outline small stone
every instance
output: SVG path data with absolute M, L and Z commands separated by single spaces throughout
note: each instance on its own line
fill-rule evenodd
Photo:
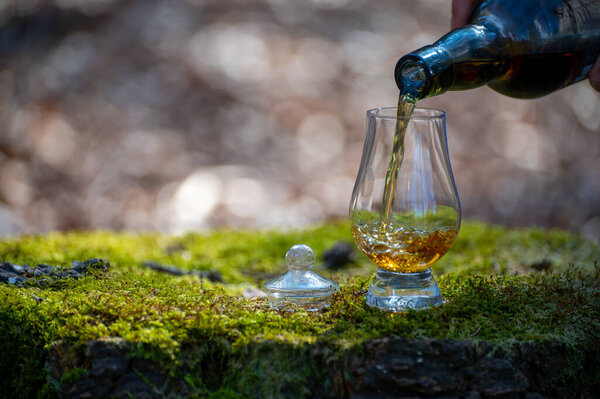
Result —
M 78 279 L 83 276 L 82 275 L 82 274 L 74 270 L 67 270 L 63 272 L 59 277 L 64 278 L 69 278 Z
M 39 279 L 34 282 L 36 282 L 38 286 L 42 287 L 53 282 L 54 281 L 48 278 L 39 278 Z
M 103 271 L 107 270 L 110 266 L 109 262 L 105 260 L 101 259 L 90 259 L 82 262 L 78 261 L 73 261 L 71 264 L 71 269 L 77 272 L 84 274 L 90 270 L 99 270 Z
M 543 259 L 542 261 L 535 263 L 531 264 L 531 268 L 537 271 L 547 271 L 551 269 L 552 265 L 551 261 L 546 259 Z
M 0 269 L 0 282 L 7 283 L 9 283 L 9 279 L 15 277 L 14 273 L 12 272 L 7 271 L 3 269 Z
M 83 262 L 76 261 L 72 261 L 74 262 L 71 262 L 71 269 L 76 272 L 81 273 L 85 273 L 85 272 L 87 269 Z
M 211 270 L 207 272 L 205 271 L 198 272 L 199 276 L 206 278 L 210 281 L 212 282 L 216 282 L 223 283 L 224 281 L 223 277 L 221 273 L 215 270 Z
M 42 302 L 43 300 L 43 299 L 32 293 L 32 294 L 29 295 L 38 303 L 38 304 Z
M 189 271 L 178 268 L 172 265 L 164 265 L 157 262 L 152 261 L 148 261 L 141 264 L 153 270 L 170 274 L 177 276 L 181 276 L 189 274 Z
M 34 268 L 29 267 L 28 265 L 24 265 L 23 267 L 24 267 L 22 274 L 23 276 L 28 278 L 33 277 L 34 277 Z
M 323 261 L 325 267 L 333 269 L 337 269 L 342 268 L 353 262 L 357 256 L 353 246 L 349 243 L 344 241 L 337 241 L 332 247 L 325 251 L 323 255 Z
M 142 265 L 156 271 L 171 274 L 177 276 L 194 275 L 201 278 L 206 278 L 212 282 L 218 282 L 222 283 L 224 281 L 221 273 L 215 270 L 206 271 L 188 270 L 182 269 L 172 265 L 166 265 L 153 261 L 147 261 L 142 263 Z
M 33 273 L 35 277 L 40 277 L 44 275 L 53 275 L 54 273 L 52 266 L 47 265 L 43 264 L 39 264 L 38 266 L 34 268 Z
M 11 270 L 16 273 L 21 274 L 24 270 L 23 266 L 18 265 L 7 262 L 4 263 L 4 264 L 7 268 L 7 270 L 11 271 Z
M 71 268 L 66 268 L 44 264 L 39 264 L 35 267 L 31 267 L 27 265 L 20 266 L 5 262 L 0 263 L 0 282 L 21 286 L 31 278 L 36 278 L 35 283 L 39 286 L 53 283 L 58 280 L 69 278 L 74 279 L 79 279 L 86 273 L 91 270 L 107 270 L 109 266 L 109 262 L 99 259 L 91 259 L 83 262 L 72 262 Z

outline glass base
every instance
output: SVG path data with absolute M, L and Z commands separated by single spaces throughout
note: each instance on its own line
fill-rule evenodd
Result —
M 432 275 L 430 269 L 420 273 L 398 273 L 382 270 L 380 269 L 377 274 L 370 287 L 366 297 L 366 302 L 369 306 L 376 307 L 385 311 L 400 312 L 410 309 L 423 309 L 440 305 L 443 300 L 437 284 Z
M 300 296 L 289 296 L 283 297 L 273 296 L 269 297 L 268 301 L 270 306 L 278 310 L 289 311 L 296 311 L 300 309 L 303 309 L 307 311 L 319 311 L 330 306 L 332 298 L 331 295 L 321 297 L 311 296 L 298 297 Z

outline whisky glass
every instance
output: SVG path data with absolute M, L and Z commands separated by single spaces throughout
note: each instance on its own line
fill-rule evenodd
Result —
M 366 134 L 361 163 L 350 203 L 350 214 L 352 234 L 357 245 L 379 268 L 367 294 L 366 301 L 368 305 L 389 311 L 400 312 L 409 309 L 422 309 L 442 304 L 442 297 L 429 267 L 448 251 L 457 237 L 461 218 L 460 203 L 449 160 L 445 126 L 445 112 L 436 109 L 416 108 L 409 120 L 399 120 L 395 106 L 368 110 Z M 394 148 L 401 149 L 397 154 L 401 160 L 399 166 L 389 179 L 390 159 Z M 403 137 L 394 137 L 398 125 L 407 126 Z M 403 139 L 403 146 L 397 145 L 399 139 Z

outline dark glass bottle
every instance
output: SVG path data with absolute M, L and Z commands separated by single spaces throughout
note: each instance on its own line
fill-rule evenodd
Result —
M 402 93 L 411 92 L 416 76 L 423 78 L 421 91 L 413 93 L 417 99 L 438 95 L 448 90 L 464 90 L 486 85 L 504 95 L 519 98 L 533 98 L 542 96 L 586 78 L 600 51 L 600 0 L 485 0 L 473 13 L 469 25 L 453 30 L 433 44 L 421 48 L 402 57 L 396 66 L 395 79 Z

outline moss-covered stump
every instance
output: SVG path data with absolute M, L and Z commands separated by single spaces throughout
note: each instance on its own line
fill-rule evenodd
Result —
M 346 223 L 331 223 L 308 230 L 284 232 L 222 231 L 173 237 L 155 234 L 77 233 L 19 237 L 0 241 L 0 261 L 8 263 L 0 288 L 0 397 L 66 397 L 77 398 L 128 397 L 345 397 L 368 398 L 393 397 L 528 397 L 592 397 L 600 391 L 600 266 L 600 248 L 594 243 L 562 231 L 512 230 L 473 222 L 465 223 L 453 250 L 433 267 L 446 303 L 436 309 L 392 315 L 365 306 L 364 298 L 374 268 L 364 256 L 335 271 L 321 265 L 318 271 L 342 283 L 330 309 L 317 313 L 280 313 L 269 308 L 265 298 L 244 298 L 243 293 L 282 271 L 284 253 L 296 242 L 312 246 L 321 262 L 325 251 L 339 241 L 352 242 Z M 95 258 L 106 259 L 111 267 L 97 262 L 73 263 Z M 52 270 L 52 277 L 35 274 L 41 270 Z M 9 274 L 20 272 L 19 279 Z

